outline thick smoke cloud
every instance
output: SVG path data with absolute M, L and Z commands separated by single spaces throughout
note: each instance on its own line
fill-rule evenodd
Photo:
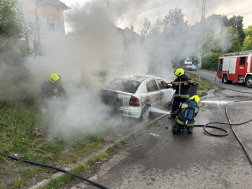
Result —
M 85 4 L 82 8 L 75 7 L 67 16 L 66 21 L 70 24 L 73 29 L 72 33 L 66 36 L 58 35 L 57 34 L 48 36 L 43 44 L 43 51 L 44 55 L 29 59 L 26 64 L 32 76 L 34 83 L 37 83 L 37 91 L 45 79 L 46 81 L 51 73 L 57 73 L 61 76 L 63 84 L 67 92 L 67 99 L 63 104 L 64 108 L 59 111 L 57 101 L 50 102 L 50 109 L 54 112 L 52 116 L 47 117 L 50 121 L 49 133 L 49 138 L 59 135 L 67 137 L 75 133 L 91 133 L 103 129 L 105 120 L 109 118 L 109 113 L 112 109 L 102 103 L 99 96 L 100 89 L 104 88 L 111 80 L 117 77 L 129 74 L 147 74 L 149 65 L 149 56 L 139 43 L 132 43 L 126 47 L 123 36 L 119 31 L 108 19 L 108 14 L 105 6 L 97 2 Z M 109 122 L 111 126 L 116 126 L 120 120 Z
M 57 73 L 61 76 L 63 84 L 67 92 L 67 100 L 63 100 L 59 105 L 57 100 L 50 102 L 50 108 L 53 114 L 46 117 L 48 120 L 48 135 L 49 139 L 59 135 L 66 137 L 70 137 L 76 134 L 85 134 L 95 132 L 104 129 L 105 122 L 112 127 L 116 127 L 121 122 L 120 118 L 111 120 L 109 114 L 112 109 L 102 103 L 99 96 L 100 89 L 106 85 L 113 79 L 117 77 L 129 74 L 153 74 L 169 81 L 174 79 L 172 63 L 186 54 L 190 54 L 197 51 L 198 45 L 193 39 L 198 35 L 198 30 L 188 31 L 178 27 L 172 30 L 165 36 L 161 36 L 157 34 L 143 41 L 134 41 L 125 45 L 125 39 L 119 29 L 114 26 L 120 17 L 131 10 L 132 12 L 145 4 L 147 1 L 143 0 L 130 3 L 127 0 L 119 1 L 113 0 L 108 5 L 99 1 L 93 1 L 80 7 L 73 7 L 66 16 L 66 21 L 73 31 L 66 36 L 58 34 L 48 35 L 43 41 L 43 55 L 29 58 L 26 62 L 26 69 L 20 71 L 19 69 L 13 70 L 3 64 L 1 66 L 0 72 L 11 73 L 8 77 L 17 76 L 23 76 L 29 79 L 19 85 L 19 88 L 25 89 L 37 94 L 38 98 L 41 88 L 42 82 L 48 79 L 50 73 Z M 11 86 L 10 89 L 16 89 L 16 86 Z

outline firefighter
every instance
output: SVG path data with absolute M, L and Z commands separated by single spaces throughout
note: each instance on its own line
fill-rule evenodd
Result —
M 175 74 L 177 78 L 173 81 L 175 82 L 171 82 L 173 88 L 176 89 L 175 96 L 173 102 L 172 108 L 171 115 L 168 119 L 175 119 L 177 115 L 175 112 L 178 108 L 181 102 L 182 103 L 187 102 L 189 99 L 189 89 L 190 85 L 196 85 L 196 83 L 190 78 L 188 78 L 188 76 L 184 74 L 184 70 L 182 68 L 178 68 L 178 69 L 174 71 L 174 75 Z M 176 82 L 185 82 L 183 83 L 174 83 Z
M 46 102 L 51 99 L 55 99 L 57 97 L 64 97 L 66 96 L 66 92 L 62 85 L 60 81 L 61 81 L 61 77 L 57 74 L 56 73 L 52 73 L 49 78 L 49 81 L 44 81 L 42 85 L 42 89 L 40 97 L 41 97 L 40 104 L 40 105 L 42 109 L 42 114 L 47 108 Z
M 198 105 L 200 101 L 200 100 L 199 96 L 196 95 L 192 96 L 188 102 L 186 102 L 182 103 L 176 111 L 176 112 L 178 115 L 177 119 L 174 125 L 172 130 L 175 135 L 180 129 L 184 127 L 187 128 L 188 132 L 189 133 L 193 133 L 193 127 L 195 122 L 194 118 L 195 118 L 199 111 L 199 109 Z

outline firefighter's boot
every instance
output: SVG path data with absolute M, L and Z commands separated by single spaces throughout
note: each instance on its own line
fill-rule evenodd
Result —
M 189 133 L 193 133 L 193 126 L 190 126 L 187 128 L 188 132 Z
M 174 124 L 172 128 L 172 130 L 173 134 L 177 134 L 180 130 L 180 129 L 179 125 L 175 124 Z

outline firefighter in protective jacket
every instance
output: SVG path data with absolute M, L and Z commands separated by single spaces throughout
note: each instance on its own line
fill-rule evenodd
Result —
M 42 89 L 40 97 L 41 99 L 40 105 L 42 109 L 42 112 L 44 112 L 47 107 L 46 102 L 51 99 L 58 97 L 65 97 L 66 93 L 65 88 L 64 90 L 63 86 L 60 81 L 61 79 L 61 78 L 58 74 L 54 73 L 52 73 L 49 78 L 49 81 L 44 81 L 42 85 Z
M 174 74 L 178 77 L 173 81 L 175 82 L 171 82 L 173 88 L 176 90 L 173 102 L 172 108 L 171 115 L 168 119 L 175 119 L 177 115 L 175 111 L 177 110 L 181 102 L 182 103 L 187 102 L 189 99 L 189 89 L 190 85 L 198 85 L 190 78 L 188 78 L 188 76 L 184 74 L 184 70 L 181 68 L 180 68 L 176 70 L 175 69 Z M 180 82 L 182 83 L 179 83 Z
M 199 109 L 198 105 L 200 101 L 200 100 L 199 96 L 195 95 L 193 96 L 192 96 L 188 102 L 186 102 L 182 103 L 176 111 L 176 112 L 178 115 L 175 125 L 174 125 L 172 130 L 175 135 L 182 127 L 188 128 L 187 129 L 189 134 L 193 132 L 193 127 L 195 122 L 194 118 L 195 118 L 199 111 Z M 191 114 L 190 116 L 190 112 L 191 110 Z
M 64 96 L 66 92 L 62 85 L 60 81 L 61 79 L 61 78 L 58 74 L 54 73 L 52 73 L 49 78 L 49 81 L 44 81 L 42 85 L 42 90 L 41 97 L 44 99 L 49 99 L 53 97 L 53 96 L 57 96 L 60 97 Z

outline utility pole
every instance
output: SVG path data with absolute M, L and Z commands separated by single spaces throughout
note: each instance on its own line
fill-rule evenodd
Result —
M 198 69 L 201 68 L 202 64 L 202 50 L 204 35 L 204 28 L 205 12 L 205 1 L 207 0 L 203 0 L 202 7 L 202 12 L 200 26 L 200 37 L 199 44 L 198 59 Z M 200 80 L 200 76 L 199 74 L 199 78 Z M 198 71 L 199 73 L 199 70 Z
M 38 49 L 40 45 L 40 38 L 39 23 L 38 8 L 39 2 L 40 4 L 39 0 L 36 0 L 35 9 L 35 15 L 36 15 L 35 19 L 36 27 L 36 31 L 34 33 L 34 37 L 33 41 L 34 45 L 34 50 L 35 56 L 38 52 Z
M 109 4 L 109 0 L 106 0 L 107 8 L 108 11 Z

